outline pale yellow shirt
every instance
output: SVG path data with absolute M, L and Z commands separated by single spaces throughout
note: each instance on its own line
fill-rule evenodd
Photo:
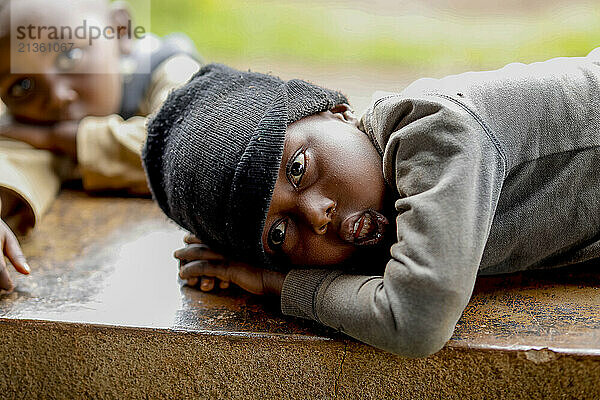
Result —
M 104 117 L 86 117 L 80 122 L 77 135 L 77 147 L 78 165 L 48 151 L 34 148 L 28 144 L 0 136 L 0 216 L 17 232 L 22 233 L 34 227 L 56 198 L 62 182 L 69 177 L 81 176 L 85 190 L 124 190 L 133 194 L 145 194 L 149 192 L 141 162 L 140 155 L 146 136 L 146 124 L 149 116 L 157 111 L 171 91 L 185 83 L 199 68 L 198 62 L 186 55 L 178 55 L 165 60 L 153 74 L 150 86 L 139 108 L 141 115 L 125 120 L 120 115 L 112 115 Z M 5 110 L 4 105 L 0 102 L 0 116 Z

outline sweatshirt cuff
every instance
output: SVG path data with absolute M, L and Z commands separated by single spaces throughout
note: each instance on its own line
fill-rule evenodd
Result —
M 339 276 L 341 271 L 324 270 L 314 269 L 304 269 L 302 270 L 291 270 L 287 274 L 283 284 L 281 296 L 281 307 L 283 314 L 313 320 L 320 322 L 317 315 L 316 308 L 316 300 L 319 289 L 323 282 L 328 278 Z

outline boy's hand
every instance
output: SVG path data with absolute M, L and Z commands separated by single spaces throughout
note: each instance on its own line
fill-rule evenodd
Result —
M 76 160 L 77 156 L 77 146 L 76 139 L 79 122 L 75 121 L 64 121 L 58 122 L 52 125 L 42 125 L 26 124 L 15 121 L 11 119 L 4 118 L 0 126 L 0 135 L 6 137 L 27 143 L 36 148 L 41 149 L 48 150 L 54 153 L 66 155 Z
M 30 269 L 22 252 L 19 244 L 16 238 L 8 226 L 0 219 L 0 290 L 4 290 L 11 291 L 14 287 L 8 272 L 6 262 L 4 256 L 8 257 L 8 258 L 17 271 L 26 275 L 30 273 Z
M 285 274 L 260 268 L 253 267 L 245 263 L 230 261 L 221 255 L 211 250 L 193 235 L 187 235 L 184 240 L 187 245 L 183 248 L 176 251 L 174 255 L 180 260 L 180 268 L 179 275 L 181 279 L 186 280 L 189 286 L 195 286 L 200 279 L 200 289 L 204 291 L 210 291 L 214 289 L 218 281 L 219 288 L 226 289 L 231 282 L 251 293 L 261 295 L 269 294 L 280 295 Z

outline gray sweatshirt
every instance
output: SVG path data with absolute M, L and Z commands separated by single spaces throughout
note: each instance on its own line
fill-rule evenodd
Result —
M 468 73 L 439 79 L 421 79 L 401 93 L 388 95 L 376 101 L 361 119 L 361 127 L 371 138 L 381 155 L 386 183 L 397 190 L 396 211 L 397 242 L 391 246 L 391 257 L 382 276 L 355 275 L 333 270 L 293 270 L 286 276 L 281 297 L 282 311 L 286 314 L 315 320 L 379 348 L 408 357 L 426 356 L 439 350 L 446 343 L 471 296 L 476 276 L 566 265 L 600 256 L 600 48 L 584 58 L 560 58 L 530 65 L 511 64 L 497 71 Z

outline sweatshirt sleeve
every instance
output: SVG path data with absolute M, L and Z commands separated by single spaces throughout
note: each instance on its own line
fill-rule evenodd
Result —
M 188 81 L 199 68 L 198 62 L 187 55 L 179 55 L 170 58 L 162 63 L 153 74 L 151 84 L 145 98 L 140 106 L 141 116 L 136 116 L 126 120 L 118 115 L 112 115 L 105 117 L 86 117 L 80 123 L 77 135 L 77 152 L 84 188 L 88 190 L 126 190 L 131 193 L 138 194 L 145 194 L 149 193 L 140 157 L 142 147 L 146 137 L 146 125 L 149 115 L 157 111 L 171 91 Z
M 434 95 L 410 97 L 391 95 L 377 101 L 362 119 L 362 127 L 376 144 L 383 157 L 384 176 L 388 185 L 397 190 L 396 212 L 397 241 L 391 248 L 391 257 L 382 276 L 351 275 L 338 271 L 316 270 L 293 270 L 286 277 L 282 292 L 282 311 L 287 314 L 313 319 L 376 347 L 407 357 L 423 357 L 438 351 L 452 335 L 455 326 L 469 300 L 493 218 L 505 172 L 504 158 L 501 150 L 491 134 L 464 105 L 455 100 Z

